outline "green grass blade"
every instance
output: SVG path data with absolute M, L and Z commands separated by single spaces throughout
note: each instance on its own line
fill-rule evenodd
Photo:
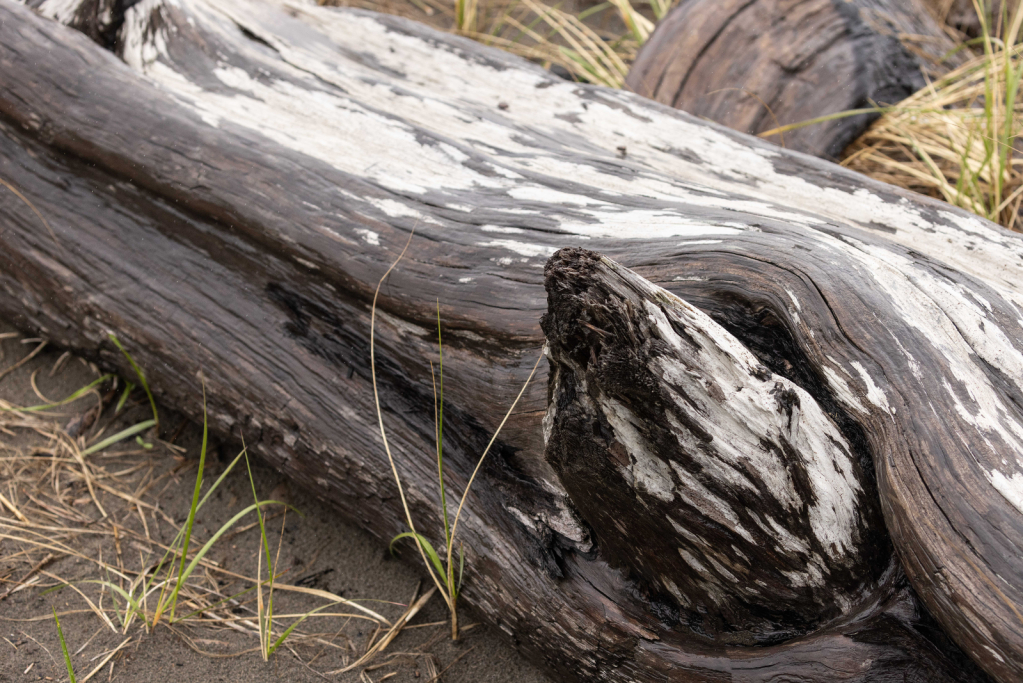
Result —
M 435 406 L 437 426 L 436 433 L 437 463 L 442 515 L 444 527 L 445 540 L 447 544 L 451 543 L 450 527 L 446 502 L 446 491 L 443 473 L 443 411 L 444 407 L 443 386 L 443 351 L 439 299 L 437 299 L 437 308 L 438 347 L 439 357 L 439 396 L 434 396 L 439 406 Z
M 445 574 L 440 558 L 433 547 L 425 537 L 420 534 L 413 532 L 404 532 L 394 537 L 391 542 L 390 547 L 391 552 L 394 553 L 394 544 L 399 540 L 406 537 L 418 540 L 421 545 L 440 576 L 444 576 Z
M 202 508 L 209 498 L 217 489 L 222 482 L 230 473 L 245 453 L 244 448 L 217 479 L 200 501 L 197 507 L 197 511 L 202 509 Z M 301 512 L 297 513 L 301 516 Z
M 591 82 L 598 85 L 604 85 L 610 87 L 618 87 L 611 78 L 598 73 L 579 53 L 572 49 L 564 46 L 558 45 L 559 52 L 578 67 L 577 75 L 582 76 Z
M 603 2 L 592 7 L 586 9 L 578 13 L 577 18 L 582 21 L 589 17 L 613 6 L 610 2 Z
M 757 137 L 765 138 L 807 126 L 839 119 L 866 114 L 883 114 L 896 109 L 892 107 L 869 107 L 842 111 L 825 115 L 799 122 L 785 125 L 768 130 L 757 134 Z
M 137 599 L 133 598 L 131 594 L 118 585 L 108 580 L 101 580 L 95 579 L 93 580 L 85 580 L 78 582 L 85 584 L 93 584 L 101 586 L 111 591 L 112 596 L 120 595 L 131 609 L 132 612 L 139 612 L 139 607 Z M 129 613 L 126 609 L 126 615 Z
M 983 37 L 977 37 L 965 41 L 959 44 L 942 55 L 939 60 L 939 63 L 943 63 L 953 56 L 957 54 L 963 50 L 977 45 L 983 43 L 984 39 Z
M 102 450 L 122 440 L 145 431 L 152 427 L 156 426 L 155 420 L 146 420 L 123 430 L 82 451 L 82 457 L 87 456 Z
M 62 406 L 79 399 L 95 387 L 115 377 L 113 374 L 106 374 L 77 390 L 67 397 L 54 403 L 37 405 L 28 407 L 22 407 L 0 408 L 0 412 L 17 412 L 26 413 L 43 411 Z
M 58 635 L 60 642 L 65 663 L 69 677 L 71 683 L 77 683 L 77 681 L 62 629 L 55 608 L 51 607 L 56 624 Z
M 121 609 L 121 602 L 118 598 L 118 593 L 112 590 L 110 594 L 115 606 L 115 613 L 122 628 L 126 626 L 126 621 L 129 615 L 129 611 L 126 606 L 124 610 Z M 106 577 L 106 582 L 112 586 L 113 584 L 110 579 L 110 571 L 104 566 L 104 573 Z
M 459 571 L 455 594 L 459 593 L 462 584 L 464 569 L 464 555 L 462 546 L 460 544 L 459 549 Z
M 198 564 L 221 537 L 232 527 L 245 516 L 254 510 L 257 510 L 265 506 L 276 505 L 281 505 L 293 509 L 281 501 L 269 500 L 252 504 L 236 514 L 227 522 L 203 545 L 189 564 L 182 571 L 179 576 L 180 583 L 183 583 L 193 572 Z
M 255 489 L 254 479 L 252 475 L 250 463 L 246 452 L 245 458 L 250 484 L 255 501 L 254 505 L 257 511 L 257 517 L 260 529 L 262 547 L 265 551 L 268 572 L 271 571 L 272 564 L 270 559 L 269 546 L 264 523 L 264 517 L 260 510 L 261 504 Z M 247 510 L 253 508 L 251 505 Z
M 304 614 L 287 628 L 268 649 L 268 656 L 273 654 L 278 647 L 282 644 L 293 631 L 298 626 L 307 618 L 325 609 L 342 603 L 334 602 L 322 606 L 309 611 Z
M 194 520 L 200 497 L 208 439 L 208 423 L 206 407 L 205 386 L 203 384 L 203 405 L 204 415 L 203 432 L 198 469 L 194 487 L 192 500 L 186 524 L 181 554 L 181 561 L 176 585 L 170 599 L 170 622 L 174 621 L 177 597 L 186 576 L 183 572 L 189 548 Z
M 1023 63 L 1016 69 L 1010 69 L 1008 58 L 1006 61 L 1006 68 L 1007 90 L 1005 96 L 1005 119 L 1000 143 L 999 168 L 1000 182 L 1004 183 L 1010 175 L 1010 166 L 1013 147 L 1014 133 L 1013 129 L 1014 115 L 1014 104 L 1017 98 L 1020 80 L 1023 75 Z M 999 197 L 999 202 L 992 205 L 993 220 L 997 221 L 999 209 L 1001 202 Z
M 152 409 L 154 422 L 158 427 L 159 423 L 158 411 L 156 407 L 155 400 L 149 387 L 143 370 L 137 365 L 132 357 L 126 350 L 115 335 L 109 332 L 109 337 L 126 358 L 138 377 L 140 383 L 148 397 Z
M 662 20 L 674 4 L 671 0 L 650 0 L 650 6 L 653 13 L 658 21 Z
M 123 391 L 115 408 L 115 415 L 120 413 L 130 394 L 135 389 L 135 383 L 126 380 L 126 385 L 124 391 Z
M 265 661 L 269 656 L 269 645 L 270 629 L 272 625 L 272 595 L 274 568 L 270 556 L 268 540 L 265 527 L 265 517 L 260 508 L 260 503 L 251 470 L 251 466 L 247 454 L 247 449 L 243 449 L 246 453 L 245 458 L 247 471 L 254 500 L 254 504 L 260 531 L 260 549 L 265 553 L 267 569 L 270 582 L 270 593 L 266 612 L 262 608 L 262 582 L 258 584 L 259 590 L 257 597 L 257 604 L 259 608 L 258 621 L 259 627 L 260 649 Z

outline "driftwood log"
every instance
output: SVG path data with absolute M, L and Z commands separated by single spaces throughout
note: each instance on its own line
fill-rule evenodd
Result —
M 660 23 L 639 52 L 627 78 L 627 86 L 636 93 L 747 133 L 757 134 L 782 126 L 854 109 L 896 103 L 925 85 L 924 71 L 932 76 L 959 63 L 963 57 L 921 0 L 682 0 Z M 840 118 L 771 136 L 771 140 L 790 149 L 835 159 L 877 116 L 865 114 Z
M 31 9 L 0 0 L 0 176 L 30 200 L 46 222 L 12 192 L 0 192 L 0 310 L 19 325 L 124 371 L 106 332 L 118 332 L 165 401 L 201 417 L 199 369 L 206 377 L 212 427 L 229 438 L 243 435 L 254 451 L 337 506 L 339 513 L 386 539 L 403 528 L 397 493 L 376 433 L 368 364 L 369 309 L 374 285 L 415 229 L 409 253 L 382 290 L 377 353 L 382 405 L 415 515 L 426 529 L 440 529 L 430 448 L 433 432 L 429 361 L 435 358 L 435 305 L 439 299 L 445 338 L 445 449 L 452 486 L 460 486 L 535 362 L 547 336 L 549 367 L 528 391 L 475 484 L 461 528 L 467 554 L 465 597 L 526 653 L 575 680 L 662 681 L 1015 681 L 1023 674 L 1023 461 L 1023 238 L 963 212 L 694 118 L 628 93 L 566 82 L 512 56 L 396 18 L 289 2 L 230 0 L 143 0 L 117 17 L 113 52 L 40 13 L 91 26 L 88 6 Z

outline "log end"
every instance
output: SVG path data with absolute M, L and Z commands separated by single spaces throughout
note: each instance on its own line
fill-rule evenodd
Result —
M 954 46 L 938 25 L 918 3 L 812 0 L 795 6 L 763 0 L 751 2 L 722 2 L 718 0 L 690 0 L 678 4 L 660 23 L 639 52 L 626 81 L 631 91 L 743 132 L 757 134 L 785 125 L 805 121 L 833 113 L 900 101 L 925 85 L 917 53 L 926 54 L 937 64 Z M 877 117 L 862 114 L 795 129 L 769 139 L 787 148 L 833 159 Z M 912 52 L 895 37 L 911 35 L 921 43 Z

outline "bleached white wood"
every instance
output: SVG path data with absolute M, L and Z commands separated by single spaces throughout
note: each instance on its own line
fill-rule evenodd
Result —
M 640 239 L 707 234 L 734 234 L 749 224 L 713 225 L 688 220 L 669 203 L 722 208 L 812 227 L 821 225 L 821 218 L 866 229 L 884 226 L 886 237 L 999 286 L 1018 303 L 1023 252 L 1020 240 L 976 217 L 934 207 L 937 222 L 906 199 L 894 201 L 863 187 L 828 187 L 775 167 L 789 158 L 767 143 L 756 144 L 621 91 L 589 88 L 557 79 L 516 59 L 491 53 L 488 60 L 458 49 L 458 40 L 439 46 L 427 36 L 403 34 L 372 14 L 341 13 L 302 2 L 281 3 L 303 27 L 295 36 L 322 35 L 326 42 L 289 41 L 289 32 L 277 29 L 281 14 L 275 4 L 221 0 L 211 5 L 180 0 L 189 11 L 205 18 L 203 29 L 220 33 L 234 44 L 240 27 L 273 47 L 277 54 L 269 55 L 254 42 L 244 56 L 283 67 L 290 80 L 268 78 L 262 84 L 241 69 L 219 64 L 212 75 L 237 92 L 221 95 L 189 85 L 189 78 L 158 59 L 166 51 L 167 28 L 149 26 L 160 0 L 145 0 L 127 11 L 124 60 L 174 91 L 194 89 L 196 99 L 191 104 L 214 123 L 225 118 L 347 171 L 365 173 L 395 193 L 495 189 L 515 200 L 541 203 L 545 208 L 510 207 L 502 212 L 512 224 L 522 215 L 546 216 L 550 207 L 581 208 L 580 215 L 554 216 L 562 233 Z M 648 212 L 621 209 L 622 197 L 663 199 L 670 207 Z M 571 182 L 578 194 L 543 187 L 543 175 Z M 481 155 L 493 178 L 466 168 L 465 162 L 473 153 Z M 417 129 L 436 137 L 427 144 L 414 139 Z M 581 161 L 587 158 L 612 162 L 605 167 Z M 418 216 L 417 206 L 410 204 L 403 215 Z M 617 159 L 620 145 L 626 145 L 627 160 Z M 471 214 L 469 203 L 450 207 Z M 360 54 L 361 61 L 339 58 Z M 323 84 L 345 90 L 346 97 Z

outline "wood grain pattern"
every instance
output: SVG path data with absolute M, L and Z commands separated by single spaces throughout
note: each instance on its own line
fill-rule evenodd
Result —
M 869 455 L 854 434 L 849 437 L 804 388 L 765 367 L 741 342 L 699 310 L 617 264 L 585 250 L 563 249 L 554 255 L 546 268 L 549 309 L 542 321 L 552 363 L 545 428 L 546 456 L 595 536 L 603 555 L 642 578 L 689 619 L 690 625 L 722 642 L 741 644 L 780 642 L 805 634 L 875 598 L 884 574 L 893 572 L 891 548 L 883 522 Z
M 436 530 L 429 361 L 435 356 L 432 316 L 439 299 L 446 344 L 446 452 L 455 488 L 461 485 L 542 348 L 539 318 L 548 308 L 542 268 L 557 248 L 584 247 L 607 255 L 707 313 L 770 370 L 808 393 L 843 436 L 871 459 L 882 513 L 901 567 L 941 628 L 922 610 L 899 567 L 869 578 L 861 601 L 822 610 L 821 625 L 798 621 L 783 643 L 741 644 L 702 630 L 677 601 L 652 592 L 643 571 L 616 563 L 584 520 L 585 496 L 571 492 L 545 457 L 541 422 L 547 406 L 543 380 L 531 387 L 471 494 L 465 528 L 468 601 L 551 669 L 582 681 L 984 681 L 941 631 L 999 681 L 1018 679 L 1023 650 L 1016 608 L 1022 587 L 1019 447 L 1023 344 L 1023 240 L 971 215 L 704 122 L 628 93 L 564 82 L 516 58 L 395 18 L 295 3 L 234 0 L 146 0 L 127 10 L 114 55 L 79 34 L 7 0 L 0 2 L 0 175 L 20 188 L 48 218 L 56 240 L 14 195 L 0 193 L 0 310 L 23 326 L 117 368 L 121 360 L 104 335 L 114 329 L 129 346 L 165 400 L 200 416 L 198 369 L 207 379 L 212 427 L 227 436 L 243 433 L 253 449 L 384 539 L 402 528 L 396 492 L 376 436 L 367 367 L 369 302 L 373 286 L 416 226 L 410 255 L 383 288 L 378 350 L 385 416 L 417 517 Z
M 920 0 L 682 0 L 660 23 L 639 52 L 627 78 L 627 86 L 638 94 L 747 133 L 760 133 L 777 127 L 843 111 L 898 102 L 925 85 L 924 72 L 940 73 L 944 65 L 959 63 L 955 46 Z M 771 140 L 788 148 L 833 159 L 877 117 L 870 115 L 848 117 L 793 130 Z

